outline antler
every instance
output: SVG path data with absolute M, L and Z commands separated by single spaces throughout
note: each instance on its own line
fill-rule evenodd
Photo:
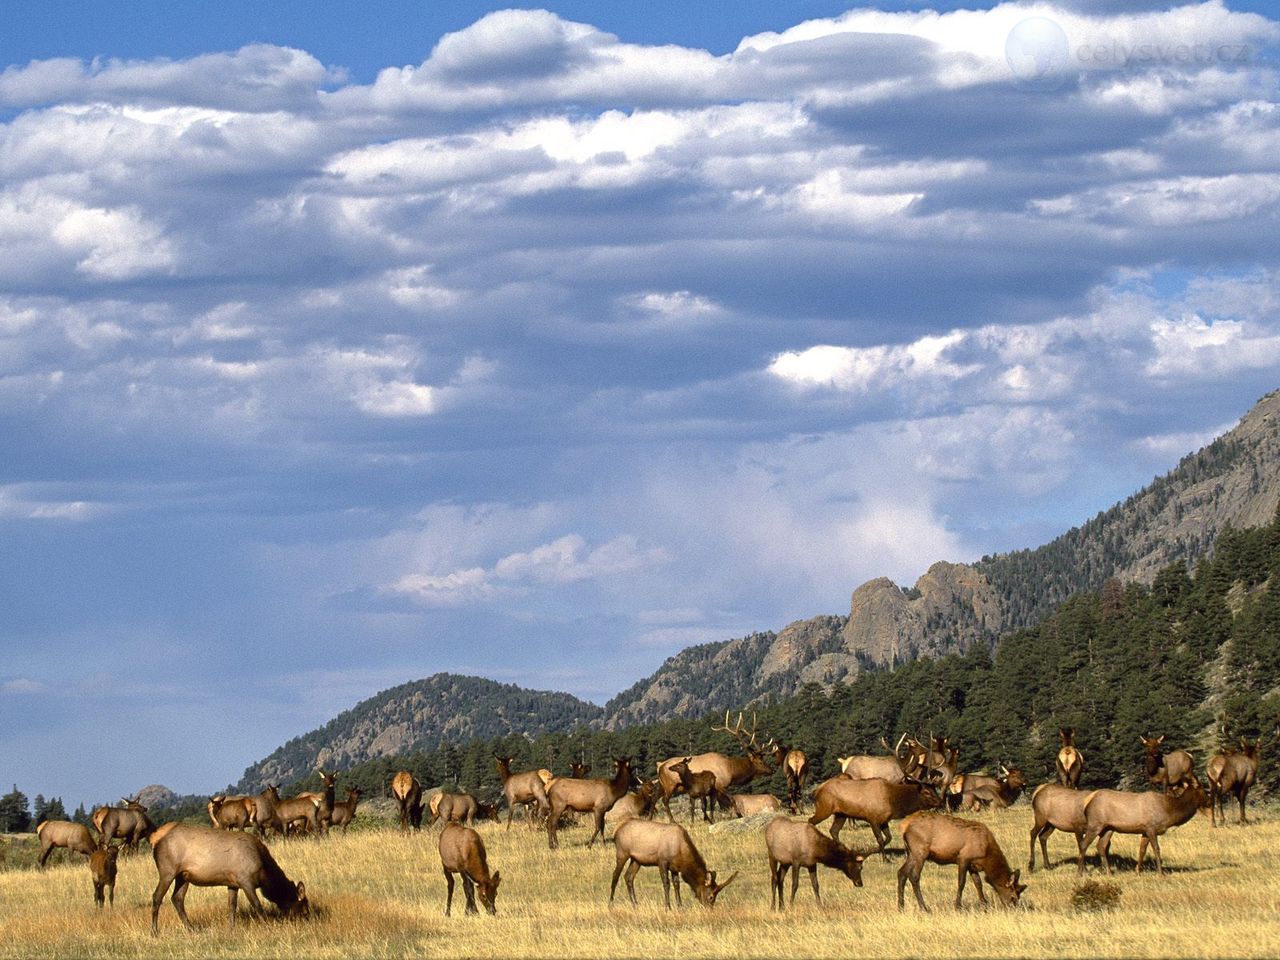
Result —
M 729 726 L 730 711 L 726 710 L 725 723 L 720 726 L 713 726 L 713 730 L 723 731 L 732 735 L 741 743 L 744 748 L 757 746 L 756 735 L 757 716 L 753 711 L 753 725 L 749 737 L 744 730 L 744 711 L 740 711 L 739 716 L 733 727 Z

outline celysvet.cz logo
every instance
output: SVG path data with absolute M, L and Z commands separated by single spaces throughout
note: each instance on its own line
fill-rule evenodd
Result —
M 1021 20 L 1010 30 L 1005 43 L 1006 60 L 1017 84 L 1028 89 L 1051 90 L 1058 88 L 1070 77 L 1093 70 L 1134 68 L 1153 65 L 1188 67 L 1214 65 L 1243 65 L 1251 62 L 1253 51 L 1249 44 L 1234 42 L 1183 42 L 1163 40 L 1147 42 L 1097 37 L 1077 41 L 1070 39 L 1060 24 L 1049 18 L 1036 16 Z

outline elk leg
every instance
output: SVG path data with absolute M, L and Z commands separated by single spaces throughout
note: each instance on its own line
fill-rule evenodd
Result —
M 681 877 L 674 869 L 668 868 L 672 879 L 677 907 L 683 909 L 681 889 Z M 689 888 L 694 892 L 696 900 L 696 890 L 691 882 Z
M 1035 868 L 1035 861 L 1036 843 L 1038 837 L 1043 837 L 1045 824 L 1043 824 L 1037 819 L 1033 824 L 1030 835 L 1030 854 L 1028 866 L 1029 872 L 1033 872 Z M 1048 867 L 1047 851 L 1043 859 L 1047 870 Z
M 1150 838 L 1150 843 L 1155 855 L 1158 875 L 1163 875 L 1164 871 L 1162 861 L 1162 857 L 1157 835 L 1152 834 Z
M 1147 836 L 1143 835 L 1140 839 L 1135 873 L 1140 874 L 1145 857 L 1149 841 Z
M 451 904 L 454 891 L 454 887 L 455 883 L 451 871 L 444 869 L 444 873 L 447 889 L 447 895 L 445 915 L 447 917 L 451 915 Z
M 237 900 L 239 891 L 237 887 L 231 886 L 227 888 L 228 896 L 229 928 L 234 930 L 236 924 Z
M 670 879 L 668 870 L 665 864 L 659 863 L 659 869 L 660 877 L 663 885 L 665 906 L 667 910 L 671 910 L 670 893 Z M 678 878 L 676 882 L 677 887 L 676 894 L 679 899 L 679 882 Z
M 614 872 L 611 879 L 609 901 L 611 906 L 615 895 L 616 886 L 626 863 L 628 858 L 620 854 L 618 857 Z
M 966 881 L 968 872 L 968 866 L 966 861 L 960 860 L 958 863 L 958 884 L 955 905 L 956 910 L 961 909 L 961 898 Z
M 769 867 L 771 898 L 771 909 L 783 910 L 781 873 L 784 868 L 771 854 L 769 858 Z
M 839 841 L 839 834 L 846 822 L 848 818 L 844 815 L 840 813 L 835 813 L 830 830 L 830 835 L 833 840 Z
M 475 900 L 475 884 L 467 873 L 463 872 L 461 876 L 466 903 L 466 915 L 473 915 L 478 914 L 478 911 Z
M 47 845 L 42 845 L 43 847 L 41 855 L 39 859 L 39 867 L 43 869 L 49 856 L 55 848 L 51 843 Z
M 514 805 L 509 797 L 508 799 L 507 797 L 508 813 L 506 824 L 506 830 L 509 831 L 511 825 L 514 809 Z
M 110 906 L 114 909 L 114 888 L 115 884 L 113 880 L 109 885 L 108 888 Z
M 799 876 L 799 863 L 792 863 L 790 867 L 791 879 L 790 905 L 793 909 L 798 888 Z
M 984 889 L 980 873 L 977 869 L 970 867 L 970 873 L 977 893 L 980 901 L 984 907 L 989 905 Z
M 889 861 L 890 857 L 887 846 L 891 836 L 886 823 L 883 825 L 872 823 L 870 825 L 877 841 L 878 849 L 884 860 Z
M 594 843 L 597 837 L 600 837 L 603 843 L 603 832 L 605 811 L 601 810 L 597 810 L 594 816 L 595 828 L 587 846 L 591 847 Z
M 817 865 L 815 864 L 808 867 L 809 876 L 817 904 L 821 907 L 821 901 L 819 889 L 819 885 L 817 875 Z
M 1098 837 L 1097 848 L 1101 863 L 1105 871 L 1109 875 L 1113 872 L 1109 858 L 1109 846 L 1114 832 L 1107 830 Z
M 184 903 L 187 890 L 190 884 L 186 879 L 179 877 L 173 891 L 171 899 L 180 919 L 187 928 L 191 930 L 192 926 L 187 916 Z
M 158 883 L 153 894 L 152 903 L 152 936 L 158 936 L 158 915 L 165 896 L 174 878 L 172 874 L 167 875 L 162 871 L 159 877 Z
M 625 875 L 625 880 L 630 901 L 634 907 L 638 907 L 638 903 L 635 895 L 634 886 L 634 880 L 641 867 L 639 863 L 633 860 L 627 869 Z
M 1085 855 L 1086 845 L 1084 841 L 1084 835 L 1080 833 L 1074 834 L 1078 849 L 1078 876 L 1083 875 L 1085 868 Z
M 1237 795 L 1239 806 L 1239 823 L 1244 826 L 1247 822 L 1245 812 L 1245 804 L 1247 793 L 1248 792 L 1242 789 Z M 1223 820 L 1225 821 L 1225 814 Z
M 549 850 L 558 848 L 557 824 L 561 810 L 557 810 L 553 803 L 550 812 L 547 825 Z

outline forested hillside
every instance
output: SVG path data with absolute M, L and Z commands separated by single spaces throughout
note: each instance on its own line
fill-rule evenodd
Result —
M 245 772 L 237 789 L 259 791 L 267 782 L 286 783 L 313 772 L 318 766 L 342 769 L 376 756 L 401 754 L 517 732 L 532 736 L 554 730 L 566 730 L 599 718 L 602 708 L 564 693 L 534 691 L 481 678 L 442 673 L 383 691 L 340 714 L 322 727 L 291 740 Z
M 808 751 L 819 779 L 837 772 L 836 756 L 856 752 L 879 752 L 879 737 L 895 738 L 901 732 L 946 734 L 960 743 L 962 767 L 973 770 L 1005 763 L 1022 767 L 1033 783 L 1052 778 L 1058 726 L 1073 726 L 1086 757 L 1083 785 L 1106 786 L 1140 781 L 1140 734 L 1166 733 L 1168 745 L 1193 749 L 1199 770 L 1214 749 L 1241 736 L 1264 737 L 1261 782 L 1272 791 L 1280 787 L 1277 735 L 1280 724 L 1280 519 L 1263 527 L 1222 533 L 1213 558 L 1201 561 L 1192 574 L 1182 562 L 1165 566 L 1150 586 L 1113 580 L 1071 598 L 1036 627 L 1007 635 L 993 652 L 976 646 L 963 655 L 916 661 L 891 670 L 865 671 L 852 681 L 827 690 L 810 683 L 799 694 L 761 707 L 756 716 L 762 740 L 771 734 Z M 518 766 L 566 770 L 569 760 L 587 758 L 601 772 L 615 754 L 635 755 L 643 771 L 652 771 L 657 761 L 681 752 L 737 749 L 732 739 L 711 729 L 724 715 L 714 713 L 695 720 L 681 718 L 611 731 L 552 733 L 530 740 L 516 735 L 477 741 L 447 750 L 384 758 L 353 768 L 342 781 L 361 784 L 371 795 L 383 795 L 392 772 L 408 767 L 427 785 L 457 784 L 491 799 L 499 794 L 492 754 L 515 754 Z M 782 794 L 780 776 L 755 784 Z

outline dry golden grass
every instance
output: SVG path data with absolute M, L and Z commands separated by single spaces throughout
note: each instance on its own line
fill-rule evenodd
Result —
M 794 912 L 771 914 L 762 832 L 709 834 L 700 824 L 692 835 L 722 879 L 735 869 L 742 871 L 711 912 L 685 898 L 685 909 L 666 913 L 656 869 L 642 870 L 637 881 L 638 910 L 626 905 L 624 884 L 612 910 L 606 904 L 614 856 L 612 845 L 587 850 L 583 828 L 563 831 L 561 850 L 548 851 L 544 834 L 487 824 L 481 827 L 492 867 L 502 871 L 497 917 L 463 915 L 461 886 L 456 891 L 453 918 L 443 917 L 445 888 L 432 831 L 406 837 L 389 828 L 272 845 L 289 877 L 304 880 L 319 914 L 309 922 L 252 921 L 244 914 L 234 932 L 227 928 L 225 890 L 193 887 L 186 902 L 196 930 L 184 931 L 167 899 L 161 913 L 161 936 L 154 940 L 149 933 L 150 898 L 157 874 L 148 853 L 122 859 L 115 909 L 95 909 L 88 870 L 82 857 L 42 873 L 26 869 L 0 871 L 0 957 L 239 957 L 243 956 L 368 957 L 620 957 L 917 956 L 1122 957 L 1275 956 L 1280 948 L 1280 818 L 1272 810 L 1253 810 L 1254 825 L 1213 830 L 1205 817 L 1169 833 L 1162 845 L 1169 874 L 1132 874 L 1137 838 L 1117 838 L 1112 847 L 1122 896 L 1113 911 L 1077 913 L 1071 903 L 1077 881 L 1073 864 L 1030 875 L 1029 910 L 980 910 L 969 887 L 964 911 L 953 911 L 956 868 L 926 865 L 922 887 L 933 914 L 926 920 L 910 900 L 904 914 L 896 910 L 896 871 L 902 856 L 867 861 L 862 890 L 822 867 L 823 908 L 816 907 L 804 875 Z M 1025 802 L 1009 810 L 979 817 L 993 828 L 1012 864 L 1025 869 L 1031 812 Z M 1072 838 L 1056 834 L 1049 847 L 1057 863 L 1075 852 Z M 867 829 L 846 829 L 845 839 L 869 845 Z

